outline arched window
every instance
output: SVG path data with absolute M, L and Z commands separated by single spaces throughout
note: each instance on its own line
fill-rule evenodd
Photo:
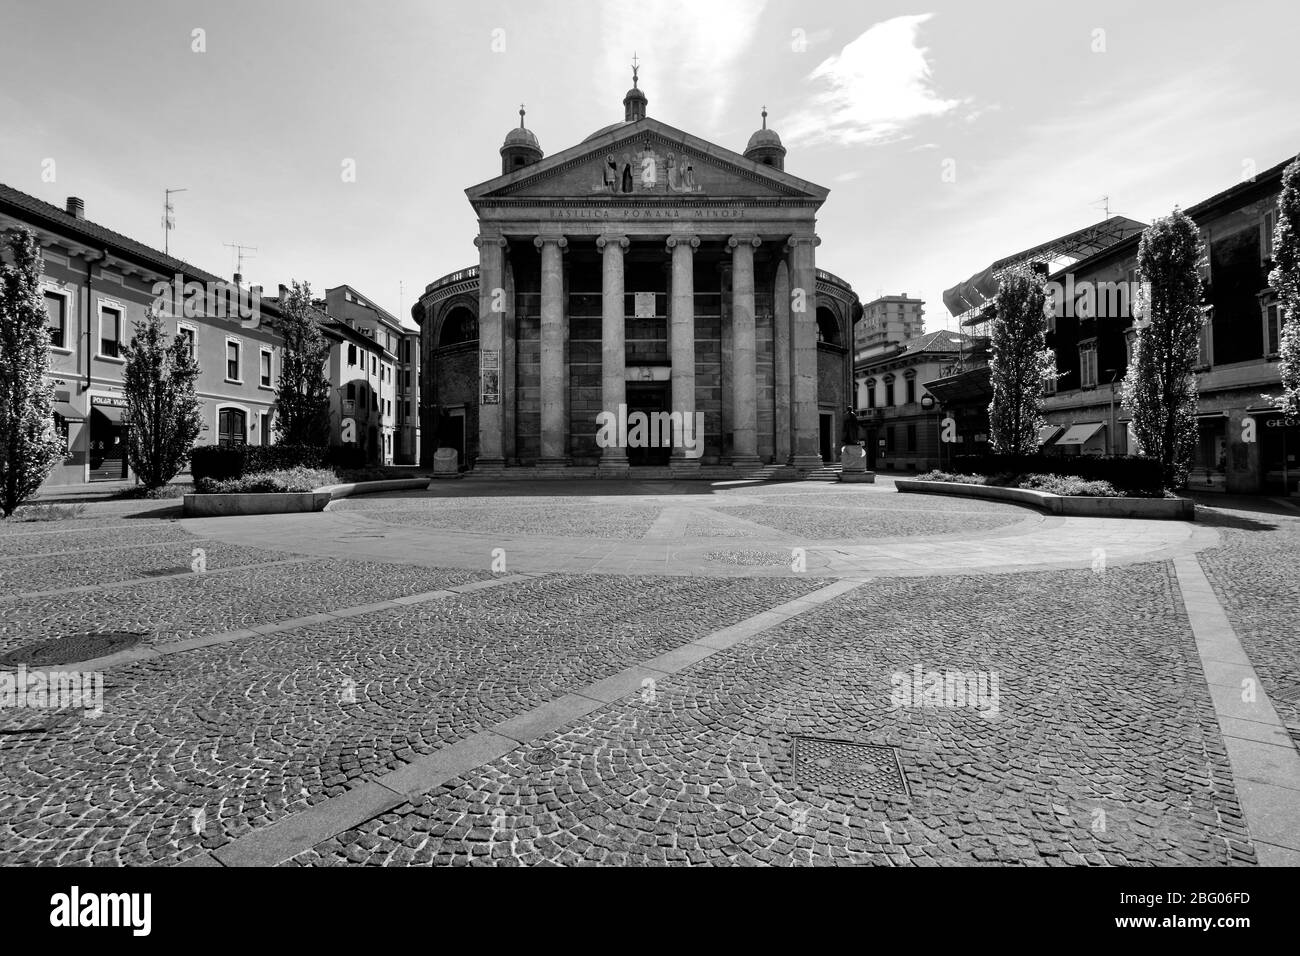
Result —
M 905 375 L 905 404 L 912 404 L 917 401 L 916 394 L 916 390 L 915 371 L 909 370 Z
M 443 348 L 478 340 L 477 316 L 466 306 L 457 306 L 450 311 L 442 323 L 438 347 Z
M 834 313 L 827 307 L 819 307 L 816 312 L 817 330 L 817 336 L 818 342 L 835 345 L 840 345 L 839 325 Z
M 884 407 L 893 407 L 895 404 L 895 378 L 892 373 L 886 375 L 884 379 L 885 387 Z
M 866 407 L 870 409 L 876 408 L 876 378 L 868 378 L 865 383 L 866 389 Z

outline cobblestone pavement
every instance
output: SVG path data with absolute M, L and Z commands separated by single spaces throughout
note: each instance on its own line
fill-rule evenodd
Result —
M 1272 702 L 1292 733 L 1300 740 L 1300 512 L 1292 516 L 1242 513 L 1203 507 L 1200 520 L 1219 529 L 1222 546 L 1198 555 L 1202 566 L 1254 666 Z
M 187 862 L 387 773 L 647 660 L 751 619 L 828 583 L 790 570 L 790 546 L 805 541 L 941 541 L 955 556 L 980 554 L 1023 523 L 1064 535 L 1070 530 L 1017 506 L 803 483 L 706 490 L 703 483 L 557 495 L 460 483 L 422 495 L 384 495 L 333 504 L 339 515 L 292 516 L 255 543 L 191 534 L 213 522 L 178 522 L 174 503 L 96 502 L 76 517 L 50 522 L 0 522 L 0 654 L 30 642 L 86 631 L 137 630 L 164 655 L 107 669 L 103 716 L 47 710 L 0 710 L 0 863 L 133 864 Z M 1254 861 L 1199 661 L 1168 561 L 1149 559 L 1096 572 L 1075 569 L 880 577 L 603 707 L 295 857 L 293 863 L 930 863 L 1249 863 Z M 1295 522 L 1273 532 L 1233 515 L 1212 523 L 1224 545 L 1199 557 L 1265 680 L 1280 688 L 1300 675 L 1282 630 L 1296 623 Z M 489 568 L 495 538 L 508 534 L 541 550 L 568 536 L 598 550 L 631 539 L 662 554 L 693 547 L 732 576 L 642 573 L 494 575 Z M 806 786 L 792 763 L 796 735 L 896 747 L 911 794 Z M 890 707 L 891 675 L 912 670 L 998 675 L 999 717 L 988 720 L 972 707 Z M 842 766 L 884 785 L 889 761 L 876 751 Z M 332 554 L 296 553 L 300 529 L 327 527 Z M 469 532 L 471 555 L 446 567 L 434 544 Z M 374 609 L 371 604 L 476 583 L 484 588 Z M 841 766 L 815 755 L 802 763 L 802 774 Z M 420 532 L 403 551 L 389 535 L 406 528 Z M 189 572 L 194 547 L 204 549 L 207 573 Z M 250 635 L 240 629 L 279 622 L 287 629 Z M 176 642 L 203 636 L 219 643 L 193 648 Z
M 178 860 L 341 791 L 354 783 L 628 666 L 749 616 L 756 604 L 799 596 L 815 586 L 805 578 L 781 582 L 652 580 L 555 576 L 515 584 L 506 601 L 491 591 L 226 644 L 112 670 L 102 718 L 67 717 L 47 733 L 0 736 L 6 795 L 0 798 L 0 862 L 137 863 Z M 192 833 L 193 814 L 204 812 L 202 833 Z
M 860 863 L 904 865 L 991 863 L 1048 864 L 1217 864 L 1254 862 L 1197 656 L 1167 563 L 1096 574 L 1082 571 L 876 582 L 629 698 L 303 854 L 296 863 Z M 897 748 L 912 796 L 808 784 L 791 762 L 795 736 L 856 741 Z M 891 707 L 892 674 L 911 675 L 918 664 L 925 671 L 997 674 L 998 715 L 986 718 L 977 707 Z M 550 766 L 529 762 L 536 747 L 555 751 Z

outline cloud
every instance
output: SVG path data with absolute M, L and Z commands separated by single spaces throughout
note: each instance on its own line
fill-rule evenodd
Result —
M 842 49 L 819 64 L 806 79 L 820 89 L 792 114 L 781 121 L 780 129 L 787 142 L 806 145 L 824 142 L 852 145 L 899 138 L 907 126 L 920 120 L 942 116 L 960 106 L 960 100 L 940 98 L 932 88 L 926 49 L 917 44 L 919 29 L 932 15 L 901 16 L 873 25 Z
M 658 0 L 652 3 L 618 0 L 600 4 L 600 36 L 604 54 L 595 64 L 597 88 L 605 88 L 617 77 L 624 77 L 630 87 L 630 63 L 634 50 L 643 67 L 641 88 L 647 91 L 649 114 L 677 124 L 696 123 L 706 130 L 720 126 L 739 83 L 740 68 L 762 17 L 765 0 L 710 0 L 706 4 L 687 0 Z M 671 114 L 688 110 L 692 115 L 679 118 Z M 668 104 L 668 117 L 659 109 Z

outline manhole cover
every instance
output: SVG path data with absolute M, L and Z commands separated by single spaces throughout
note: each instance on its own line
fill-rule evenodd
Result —
M 547 766 L 553 764 L 556 759 L 556 754 L 554 750 L 549 748 L 542 748 L 529 752 L 526 756 L 526 761 L 530 764 L 537 766 Z
M 792 558 L 789 551 L 725 550 L 708 552 L 703 555 L 707 560 L 718 563 L 740 566 L 773 566 L 790 565 Z
M 801 785 L 813 787 L 825 786 L 840 790 L 867 791 L 911 796 L 896 751 L 893 747 L 807 737 L 794 737 L 794 769 L 796 781 Z
M 76 634 L 26 645 L 0 656 L 0 665 L 17 665 L 22 664 L 38 666 L 53 665 L 84 661 L 106 656 L 135 646 L 147 635 L 143 632 L 107 631 Z
M 751 807 L 759 803 L 762 794 L 757 788 L 750 785 L 738 784 L 725 791 L 724 795 L 727 800 L 742 806 Z

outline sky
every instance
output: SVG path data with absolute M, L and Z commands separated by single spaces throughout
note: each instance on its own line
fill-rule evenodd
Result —
M 161 249 L 164 188 L 175 187 L 171 253 L 218 275 L 235 272 L 234 242 L 251 247 L 242 274 L 269 289 L 297 278 L 321 291 L 345 282 L 404 319 L 428 282 L 477 262 L 475 218 L 463 190 L 498 174 L 500 145 L 525 102 L 528 122 L 548 156 L 621 119 L 634 51 L 650 116 L 738 152 L 761 122 L 762 107 L 788 148 L 786 171 L 831 189 L 818 221 L 818 264 L 850 282 L 863 300 L 903 292 L 926 299 L 927 330 L 953 327 L 940 293 L 1002 257 L 1102 219 L 1105 210 L 1145 221 L 1194 203 L 1300 152 L 1293 60 L 1300 29 L 1300 5 L 1292 0 L 1056 3 L 779 0 L 437 0 L 114 0 L 0 0 L 0 181 L 60 206 L 70 194 L 84 199 L 88 218 Z

